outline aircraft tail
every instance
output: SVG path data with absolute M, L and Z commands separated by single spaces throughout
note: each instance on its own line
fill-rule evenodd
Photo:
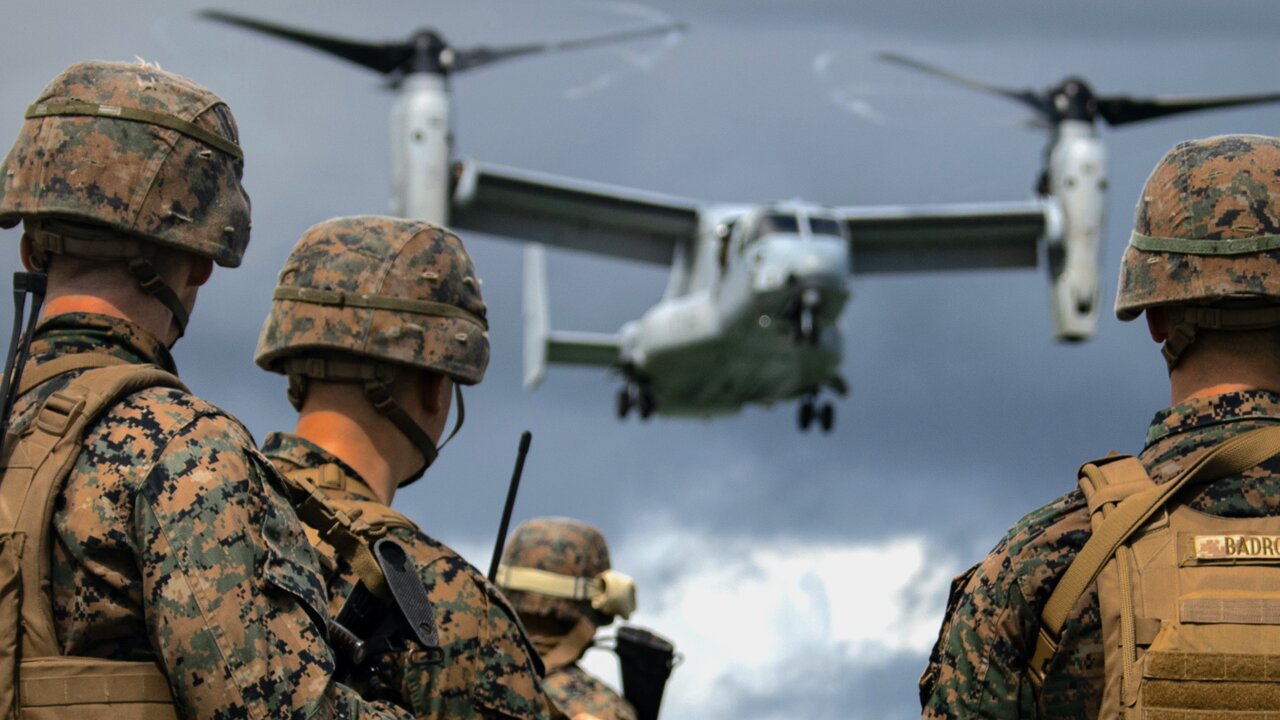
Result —
M 541 244 L 529 243 L 524 249 L 524 292 L 523 305 L 524 327 L 524 385 L 526 389 L 532 389 L 539 385 L 545 375 L 547 360 L 547 341 L 550 334 L 549 321 L 549 302 L 546 284 L 545 253 Z
M 523 302 L 524 332 L 524 387 L 532 390 L 542 381 L 549 363 L 615 366 L 619 364 L 620 344 L 616 335 L 579 332 L 551 332 L 549 320 L 549 301 L 546 283 L 545 254 L 542 245 L 529 242 L 524 251 L 524 293 Z

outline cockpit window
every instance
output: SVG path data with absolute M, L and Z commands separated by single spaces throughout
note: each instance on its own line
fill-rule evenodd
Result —
M 768 214 L 762 219 L 760 230 L 761 235 L 772 233 L 798 233 L 799 231 L 797 216 L 789 214 Z
M 809 216 L 809 222 L 811 233 L 815 235 L 829 235 L 841 237 L 841 233 L 840 224 L 834 219 L 829 217 L 815 216 Z
M 799 233 L 798 218 L 793 214 L 770 213 L 761 217 L 753 233 L 747 242 L 750 243 L 764 236 L 776 233 Z

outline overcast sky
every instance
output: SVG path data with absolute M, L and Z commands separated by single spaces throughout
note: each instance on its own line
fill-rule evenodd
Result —
M 611 539 L 617 566 L 640 580 L 640 622 L 672 636 L 687 657 L 670 684 L 665 718 L 882 718 L 916 713 L 915 682 L 935 633 L 948 578 L 981 556 L 1012 521 L 1072 486 L 1077 465 L 1110 449 L 1137 452 L 1152 414 L 1168 402 L 1162 361 L 1141 325 L 1123 325 L 1106 312 L 1094 341 L 1069 347 L 1052 342 L 1045 273 L 1029 271 L 860 279 L 842 320 L 851 397 L 838 403 L 835 433 L 800 435 L 790 403 L 714 420 L 615 421 L 611 401 L 620 381 L 605 371 L 554 369 L 534 394 L 520 388 L 520 247 L 512 241 L 464 234 L 482 276 L 492 324 L 493 358 L 485 384 L 468 392 L 468 426 L 422 482 L 401 494 L 396 504 L 432 533 L 486 567 L 519 430 L 533 429 L 534 442 L 516 517 L 567 514 L 598 524 Z M 995 83 L 1040 88 L 1079 73 L 1100 93 L 1160 94 L 1274 92 L 1280 18 L 1271 2 L 1008 2 L 661 0 L 645 5 L 597 0 L 496 0 L 356 3 L 230 1 L 218 7 L 353 37 L 390 41 L 430 24 L 460 46 L 559 39 L 679 18 L 692 29 L 674 45 L 655 41 L 494 66 L 454 81 L 457 151 L 486 161 L 708 200 L 757 201 L 797 197 L 834 205 L 1013 200 L 1030 197 L 1045 137 L 1024 128 L 1021 108 L 873 61 L 875 51 L 895 50 Z M 8 0 L 0 17 L 9 31 L 0 47 L 0 144 L 16 134 L 23 109 L 61 69 L 75 60 L 143 57 L 207 85 L 229 102 L 239 120 L 254 211 L 253 239 L 243 268 L 216 272 L 176 353 L 183 376 L 196 391 L 242 417 L 258 437 L 293 425 L 283 380 L 255 369 L 251 354 L 280 264 L 303 229 L 330 216 L 386 212 L 389 191 L 387 116 L 392 96 L 369 71 L 280 42 L 198 20 L 194 1 L 47 2 Z M 1105 129 L 1112 179 L 1102 278 L 1108 308 L 1138 189 L 1158 156 L 1179 140 L 1224 132 L 1277 132 L 1280 107 L 1186 116 L 1112 132 Z M 550 251 L 551 320 L 555 328 L 610 332 L 642 313 L 663 292 L 663 270 Z M 591 666 L 608 669 L 613 659 L 595 652 Z

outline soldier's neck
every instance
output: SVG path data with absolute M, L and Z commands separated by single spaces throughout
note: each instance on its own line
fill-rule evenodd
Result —
M 347 383 L 314 382 L 309 389 L 294 433 L 312 442 L 349 465 L 374 492 L 378 500 L 390 505 L 399 483 L 417 471 L 420 457 L 409 441 L 382 415 L 376 412 L 368 402 L 359 384 Z
M 1231 358 L 1219 358 L 1217 362 L 1207 362 L 1208 358 L 1199 357 L 1193 362 L 1178 365 L 1170 375 L 1171 399 L 1173 405 L 1195 398 L 1251 390 L 1262 390 L 1280 393 L 1280 370 L 1269 358 L 1256 362 L 1244 362 Z
M 88 294 L 64 293 L 51 288 L 41 313 L 42 317 L 51 317 L 57 315 L 71 313 L 89 313 L 102 315 L 124 320 L 139 326 L 157 338 L 167 339 L 172 317 L 168 310 L 159 303 L 150 298 L 142 298 L 145 302 L 130 302 Z

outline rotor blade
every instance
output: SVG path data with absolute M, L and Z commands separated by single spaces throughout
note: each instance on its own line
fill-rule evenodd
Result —
M 1136 99 L 1124 96 L 1114 96 L 1097 99 L 1098 112 L 1110 125 L 1115 126 L 1189 112 L 1239 106 L 1280 102 L 1280 93 L 1254 95 L 1207 97 L 1189 97 L 1181 98 L 1173 97 L 1142 99 Z
M 199 14 L 205 18 L 256 31 L 305 45 L 339 57 L 384 74 L 392 72 L 403 64 L 410 52 L 404 43 L 370 43 L 350 40 L 308 32 L 216 10 L 204 10 Z
M 479 46 L 454 51 L 454 61 L 450 69 L 454 72 L 458 72 L 517 57 L 540 53 L 573 50 L 682 31 L 687 27 L 685 23 L 672 23 L 665 25 L 592 37 L 549 43 L 542 43 L 497 47 Z
M 1028 106 L 1041 115 L 1050 115 L 1049 110 L 1041 95 L 1032 90 L 1017 90 L 994 85 L 966 77 L 900 54 L 889 52 L 877 53 L 879 59 L 927 74 L 977 90 L 1002 96 Z

